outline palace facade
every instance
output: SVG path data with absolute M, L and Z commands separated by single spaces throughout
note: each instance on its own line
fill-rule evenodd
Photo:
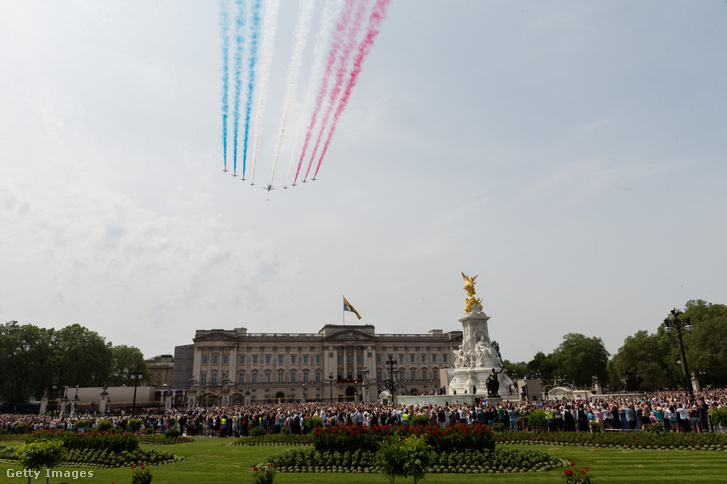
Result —
M 185 401 L 189 405 L 226 405 L 282 402 L 376 400 L 390 377 L 386 363 L 390 356 L 398 364 L 400 392 L 415 395 L 438 391 L 441 386 L 439 369 L 452 368 L 454 352 L 462 341 L 462 331 L 445 332 L 434 329 L 425 334 L 377 334 L 373 325 L 325 325 L 318 333 L 248 333 L 246 328 L 198 330 L 192 344 L 175 348 L 172 388 L 175 405 Z

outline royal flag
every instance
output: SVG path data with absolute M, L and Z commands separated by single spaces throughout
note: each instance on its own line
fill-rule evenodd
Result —
M 344 311 L 353 312 L 357 317 L 360 321 L 361 317 L 357 310 L 346 300 L 345 296 L 344 295 L 343 301 L 344 307 Z

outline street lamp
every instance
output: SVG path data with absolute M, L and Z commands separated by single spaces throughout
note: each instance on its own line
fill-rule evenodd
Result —
M 132 408 L 132 418 L 135 414 L 136 397 L 138 382 L 141 377 L 142 377 L 143 373 L 137 365 L 137 369 L 131 372 L 131 377 L 134 381 L 134 390 Z
M 332 391 L 333 385 L 333 376 L 332 371 L 329 375 L 328 379 L 330 384 L 330 401 L 333 402 L 333 389 Z
M 389 355 L 385 365 L 389 374 L 389 378 L 385 383 L 387 388 L 390 392 L 392 396 L 392 404 L 396 406 L 395 400 L 395 396 L 397 389 L 396 381 L 396 377 L 400 371 L 397 367 L 397 362 Z
M 305 403 L 307 402 L 306 385 L 305 383 L 302 384 L 303 394 L 303 403 Z
M 682 319 L 678 318 L 682 313 L 673 308 L 671 311 L 671 317 L 667 317 L 663 322 L 665 332 L 670 336 L 672 328 L 676 329 L 681 351 L 681 362 L 683 362 L 684 368 L 685 391 L 687 392 L 687 397 L 690 401 L 694 402 L 694 396 L 693 389 L 689 381 L 689 370 L 686 358 L 681 329 L 684 328 L 687 332 L 691 334 L 693 330 L 689 316 Z

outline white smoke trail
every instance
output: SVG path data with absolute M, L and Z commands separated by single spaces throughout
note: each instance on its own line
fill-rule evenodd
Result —
M 269 85 L 268 84 L 272 62 L 276 32 L 278 27 L 277 16 L 279 8 L 279 0 L 270 0 L 265 2 L 265 11 L 263 21 L 263 30 L 264 36 L 260 54 L 259 87 L 256 110 L 255 123 L 255 135 L 252 162 L 251 183 L 254 182 L 256 162 L 260 137 L 262 130 L 262 118 Z
M 343 2 L 332 0 L 327 0 L 321 16 L 321 21 L 314 47 L 314 57 L 311 69 L 308 76 L 306 92 L 294 143 L 285 184 L 287 186 L 293 168 L 299 141 L 306 123 L 307 115 L 311 108 L 316 93 L 318 89 L 318 83 L 321 79 L 321 75 L 323 68 L 324 59 L 327 52 L 330 39 L 336 19 L 339 15 Z
M 293 39 L 293 52 L 288 69 L 288 73 L 283 104 L 283 111 L 278 139 L 276 147 L 270 182 L 271 186 L 274 178 L 283 138 L 285 133 L 290 106 L 297 86 L 303 59 L 303 52 L 306 45 L 310 30 L 310 26 L 314 4 L 314 0 L 300 0 L 299 4 L 298 17 Z

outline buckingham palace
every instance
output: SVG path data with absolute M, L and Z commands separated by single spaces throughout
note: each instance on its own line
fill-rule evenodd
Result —
M 386 362 L 396 361 L 400 392 L 413 395 L 436 392 L 441 388 L 440 369 L 451 368 L 454 352 L 462 341 L 462 331 L 445 332 L 436 328 L 425 334 L 377 334 L 373 325 L 328 325 L 316 333 L 248 333 L 247 328 L 197 330 L 192 345 L 175 347 L 174 372 L 171 388 L 176 404 L 201 405 L 226 405 L 283 402 L 376 400 L 385 388 L 384 382 L 390 378 Z

